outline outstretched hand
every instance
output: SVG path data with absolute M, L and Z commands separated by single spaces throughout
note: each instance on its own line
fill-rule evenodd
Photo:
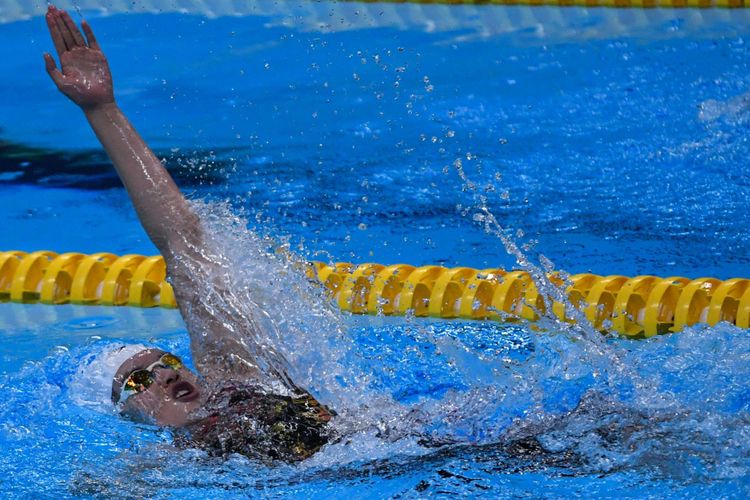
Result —
M 46 17 L 46 21 L 60 60 L 62 71 L 58 70 L 54 58 L 48 53 L 44 54 L 47 72 L 61 92 L 82 108 L 87 109 L 114 102 L 113 84 L 107 60 L 100 48 L 91 28 L 86 21 L 82 21 L 82 26 L 87 42 L 67 12 L 50 5 Z

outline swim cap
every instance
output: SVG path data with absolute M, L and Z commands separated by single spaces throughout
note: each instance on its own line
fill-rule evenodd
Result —
M 87 356 L 80 362 L 75 374 L 71 377 L 69 385 L 72 401 L 79 405 L 103 411 L 110 412 L 115 409 L 111 399 L 112 385 L 115 374 L 122 364 L 131 357 L 149 347 L 142 344 L 126 344 L 118 343 L 106 345 Z

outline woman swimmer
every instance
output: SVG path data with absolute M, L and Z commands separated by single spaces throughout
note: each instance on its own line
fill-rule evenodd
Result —
M 60 60 L 61 70 L 49 53 L 44 54 L 47 72 L 60 91 L 80 107 L 110 158 L 132 201 L 143 227 L 164 258 L 182 316 L 190 333 L 191 353 L 200 377 L 185 367 L 176 356 L 158 349 L 132 346 L 122 347 L 109 354 L 109 360 L 113 365 L 111 398 L 122 414 L 132 419 L 180 429 L 178 440 L 217 454 L 240 453 L 254 458 L 291 461 L 304 459 L 319 450 L 331 437 L 328 425 L 333 413 L 292 382 L 283 370 L 283 357 L 270 348 L 249 345 L 244 339 L 257 337 L 259 326 L 253 319 L 241 314 L 218 315 L 213 312 L 232 304 L 231 293 L 220 272 L 211 272 L 215 264 L 204 243 L 199 220 L 167 171 L 116 104 L 108 63 L 87 21 L 81 22 L 85 38 L 66 11 L 49 6 L 46 21 Z M 200 300 L 197 291 L 204 287 L 209 283 L 212 300 Z M 267 384 L 269 371 L 275 383 Z
M 111 388 L 111 399 L 123 416 L 176 429 L 177 444 L 202 448 L 213 454 L 240 453 L 259 460 L 299 461 L 308 457 L 335 438 L 329 423 L 335 414 L 293 383 L 284 371 L 285 361 L 271 346 L 252 344 L 261 326 L 236 307 L 236 301 L 204 239 L 199 220 L 165 168 L 128 121 L 115 102 L 112 81 L 107 61 L 88 23 L 81 22 L 86 40 L 67 13 L 50 5 L 45 18 L 60 60 L 61 72 L 50 54 L 44 54 L 48 73 L 60 91 L 80 107 L 110 157 L 129 194 L 146 232 L 164 257 L 180 310 L 190 334 L 191 354 L 200 376 L 191 371 L 174 354 L 141 345 L 122 346 L 102 354 L 97 371 L 90 366 L 83 367 L 87 380 L 102 377 Z M 561 430 L 591 434 L 611 445 L 632 446 L 631 436 L 658 421 L 675 417 L 637 412 L 592 392 L 584 396 L 575 409 L 563 415 L 512 427 L 497 442 L 512 456 L 541 459 L 543 463 L 558 465 L 577 463 L 576 449 L 546 450 L 536 436 Z M 424 446 L 435 447 L 462 441 L 421 434 L 419 429 L 397 431 L 416 436 Z M 201 289 L 209 298 L 198 296 Z

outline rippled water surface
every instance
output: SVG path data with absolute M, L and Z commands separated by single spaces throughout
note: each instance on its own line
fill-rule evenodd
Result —
M 530 21 L 526 10 L 448 7 L 423 11 L 424 23 L 407 6 L 388 6 L 382 23 L 367 9 L 341 20 L 336 4 L 315 3 L 317 11 L 207 18 L 204 14 L 87 14 L 111 62 L 121 105 L 198 206 L 237 278 L 236 284 L 255 295 L 280 320 L 283 311 L 286 337 L 273 340 L 294 364 L 296 378 L 342 415 L 337 424 L 346 437 L 300 465 L 268 468 L 236 456 L 227 461 L 213 460 L 194 450 L 174 450 L 169 432 L 123 420 L 82 395 L 81 360 L 116 340 L 154 343 L 188 357 L 187 335 L 176 311 L 0 304 L 0 483 L 11 496 L 63 495 L 146 497 L 332 496 L 422 497 L 448 493 L 476 496 L 746 496 L 750 476 L 750 336 L 727 324 L 634 342 L 550 322 L 529 326 L 403 318 L 346 318 L 320 302 L 318 295 L 290 276 L 295 265 L 272 250 L 285 245 L 307 260 L 518 267 L 517 256 L 510 255 L 497 235 L 487 234 L 476 212 L 480 201 L 495 215 L 504 239 L 538 265 L 541 253 L 557 267 L 572 273 L 750 277 L 747 91 L 750 89 L 746 22 L 739 17 L 707 15 L 702 23 L 689 10 L 612 20 L 605 14 L 571 10 L 568 28 L 553 8 L 534 11 L 546 22 Z M 51 48 L 39 17 L 0 25 L 5 72 L 0 76 L 0 249 L 155 253 L 79 112 L 55 93 L 42 68 L 40 52 Z M 504 16 L 517 23 L 516 29 L 488 30 L 482 20 Z M 323 12 L 330 21 L 311 23 L 311 12 Z

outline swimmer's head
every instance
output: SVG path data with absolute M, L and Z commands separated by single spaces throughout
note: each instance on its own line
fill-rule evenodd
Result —
M 137 349 L 129 349 L 126 358 L 120 364 L 111 380 L 111 400 L 120 409 L 120 413 L 134 420 L 175 427 L 181 427 L 188 424 L 194 419 L 193 414 L 202 407 L 205 397 L 205 390 L 196 375 L 184 366 L 179 358 L 160 349 L 141 346 Z
M 107 413 L 112 412 L 111 390 L 113 378 L 121 365 L 132 356 L 148 348 L 145 344 L 135 344 L 108 343 L 97 345 L 86 355 L 81 360 L 76 371 L 69 380 L 71 398 L 76 404 Z

